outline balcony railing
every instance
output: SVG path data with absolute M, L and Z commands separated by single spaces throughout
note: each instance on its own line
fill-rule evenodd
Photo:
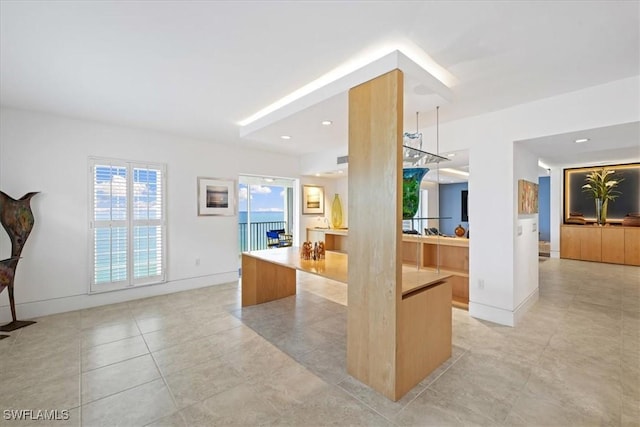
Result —
M 285 221 L 273 221 L 269 222 L 250 222 L 250 243 L 247 247 L 248 238 L 247 240 L 248 227 L 248 223 L 239 223 L 239 243 L 240 251 L 267 249 L 267 237 L 266 235 L 267 231 L 274 230 L 283 229 L 287 230 L 287 225 Z

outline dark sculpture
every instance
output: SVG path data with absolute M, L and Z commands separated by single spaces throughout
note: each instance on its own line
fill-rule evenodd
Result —
M 6 286 L 8 289 L 12 318 L 12 322 L 0 327 L 0 331 L 11 331 L 36 323 L 32 321 L 18 321 L 16 317 L 14 294 L 14 281 L 16 268 L 23 248 L 34 224 L 34 217 L 30 205 L 31 198 L 38 193 L 34 192 L 28 193 L 18 200 L 12 198 L 0 190 L 0 222 L 9 235 L 12 246 L 11 258 L 0 261 L 0 294 Z

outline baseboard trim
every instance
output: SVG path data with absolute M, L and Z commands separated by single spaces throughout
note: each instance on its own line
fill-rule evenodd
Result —
M 469 303 L 469 313 L 472 317 L 511 327 L 516 326 L 522 317 L 539 299 L 539 290 L 537 287 L 514 311 L 491 306 L 471 301 Z
M 514 326 L 514 313 L 513 311 L 491 306 L 471 301 L 469 303 L 469 313 L 472 317 L 507 326 Z
M 514 312 L 514 324 L 518 326 L 518 324 L 525 313 L 538 301 L 539 297 L 539 288 L 536 288 L 516 309 Z
M 170 281 L 162 284 L 95 294 L 84 294 L 45 300 L 16 304 L 17 317 L 21 320 L 26 320 L 49 315 L 128 301 L 161 295 L 169 294 L 208 286 L 224 284 L 238 280 L 238 270 L 186 279 Z M 0 307 L 0 323 L 11 321 L 11 316 L 9 304 Z

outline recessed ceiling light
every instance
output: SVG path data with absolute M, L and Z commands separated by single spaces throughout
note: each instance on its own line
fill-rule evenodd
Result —
M 325 126 L 330 126 L 333 122 L 329 120 L 325 120 L 320 123 Z
M 589 141 L 589 139 L 587 138 L 583 138 L 579 139 L 577 139 L 576 138 L 575 143 L 583 143 Z
M 281 139 L 286 140 L 290 140 L 291 138 L 291 136 L 287 135 L 283 135 L 282 134 Z
M 318 177 L 320 176 L 320 173 L 316 173 L 315 176 Z
M 454 157 L 457 155 L 454 153 L 450 153 L 446 155 L 449 157 Z

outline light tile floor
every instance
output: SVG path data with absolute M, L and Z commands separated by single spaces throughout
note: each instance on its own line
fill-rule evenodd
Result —
M 273 425 L 317 426 L 322 425 L 436 425 L 541 426 L 640 425 L 640 268 L 540 258 L 540 299 L 514 329 L 471 318 L 466 311 L 453 309 L 453 357 L 398 402 L 391 402 L 347 375 L 345 367 L 346 349 L 346 285 L 307 275 L 300 275 L 297 296 L 241 310 L 239 286 L 235 283 L 40 318 L 36 324 L 13 333 L 0 343 L 0 409 L 69 409 L 70 419 L 65 422 L 19 422 L 0 419 L 0 425 L 146 426 Z

